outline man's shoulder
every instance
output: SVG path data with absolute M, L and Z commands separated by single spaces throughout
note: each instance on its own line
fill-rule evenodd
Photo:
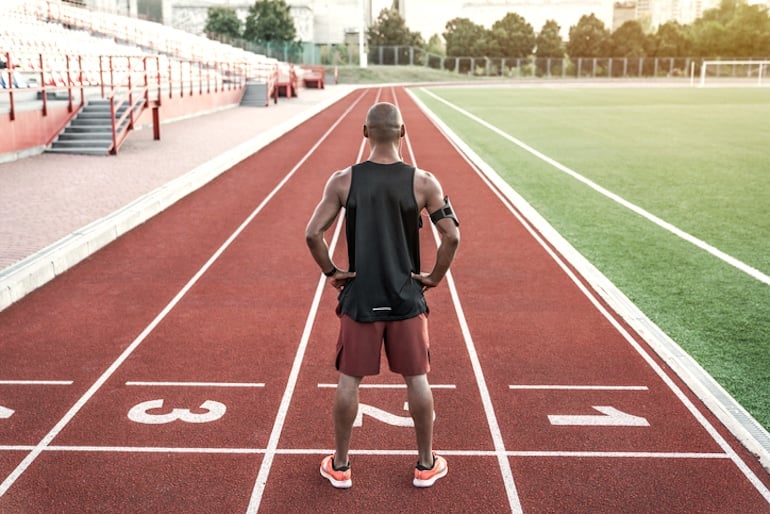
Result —
M 352 170 L 350 166 L 346 168 L 333 172 L 328 181 L 327 186 L 327 190 L 333 192 L 339 199 L 340 203 L 344 204 L 345 200 L 347 197 L 351 182 Z
M 344 184 L 350 182 L 350 178 L 352 174 L 352 167 L 347 167 L 347 168 L 335 171 L 332 173 L 329 179 L 330 184 Z
M 438 185 L 438 181 L 436 177 L 430 172 L 426 170 L 419 168 L 415 168 L 415 174 L 414 176 L 415 186 L 421 189 L 424 188 L 432 188 Z

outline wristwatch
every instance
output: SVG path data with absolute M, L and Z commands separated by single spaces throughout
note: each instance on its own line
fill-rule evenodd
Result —
M 331 277 L 339 270 L 335 267 L 337 266 L 333 266 L 331 270 L 327 272 L 323 272 L 323 274 L 327 277 Z

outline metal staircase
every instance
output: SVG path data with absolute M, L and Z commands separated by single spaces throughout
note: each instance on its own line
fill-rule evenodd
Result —
M 100 99 L 89 101 L 45 152 L 96 155 L 107 155 L 113 148 L 112 120 L 109 100 Z M 116 119 L 120 119 L 128 107 L 126 102 L 116 110 Z M 135 116 L 139 114 L 144 98 L 134 104 Z M 130 121 L 127 116 L 115 131 L 121 132 Z
M 247 82 L 245 89 L 244 94 L 240 103 L 241 106 L 259 106 L 263 107 L 268 105 L 269 101 L 269 84 L 264 82 Z

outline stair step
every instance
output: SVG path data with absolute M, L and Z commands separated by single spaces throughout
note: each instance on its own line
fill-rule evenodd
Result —
M 61 142 L 62 141 L 112 141 L 112 131 L 104 132 L 72 132 L 66 131 L 59 135 L 57 141 Z
M 78 117 L 85 118 L 105 118 L 110 119 L 111 115 L 110 111 L 102 111 L 84 110 L 78 114 Z
M 110 147 L 112 143 L 111 139 L 109 140 L 102 140 L 84 139 L 82 140 L 56 141 L 52 144 L 52 148 L 101 148 L 106 149 Z
M 53 147 L 46 150 L 47 153 L 75 154 L 90 155 L 97 155 L 106 156 L 108 153 L 108 149 L 103 147 L 99 147 L 89 148 L 85 147 L 77 148 L 57 148 Z
M 66 128 L 65 133 L 90 134 L 99 134 L 107 132 L 111 133 L 111 124 L 107 124 L 103 126 L 95 125 L 79 125 L 73 124 Z

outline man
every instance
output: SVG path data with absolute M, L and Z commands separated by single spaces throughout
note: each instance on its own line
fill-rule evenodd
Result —
M 406 384 L 409 411 L 414 421 L 419 459 L 414 472 L 413 484 L 417 487 L 428 487 L 447 474 L 447 460 L 434 454 L 432 448 L 433 424 L 433 397 L 427 378 L 429 368 L 428 309 L 423 292 L 438 285 L 448 270 L 459 244 L 459 223 L 437 179 L 431 174 L 403 163 L 399 151 L 405 128 L 400 112 L 394 104 L 376 103 L 368 112 L 362 131 L 370 146 L 369 160 L 332 174 L 306 229 L 306 239 L 312 256 L 339 294 L 340 331 L 337 346 L 336 366 L 340 374 L 334 402 L 335 453 L 322 461 L 320 472 L 336 488 L 347 488 L 352 486 L 348 455 L 353 424 L 358 410 L 358 388 L 363 377 L 379 374 L 381 347 L 383 340 L 390 370 L 402 375 Z M 423 208 L 429 213 L 441 236 L 434 267 L 430 273 L 420 273 L 419 232 Z M 349 271 L 339 270 L 332 261 L 324 236 L 343 206 L 345 210 Z

